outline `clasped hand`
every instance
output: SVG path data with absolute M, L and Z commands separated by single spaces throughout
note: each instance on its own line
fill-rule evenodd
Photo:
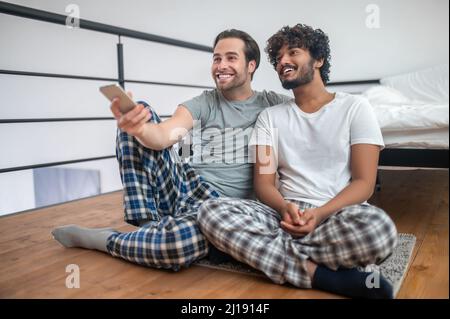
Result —
M 293 203 L 288 203 L 285 209 L 281 212 L 282 217 L 281 226 L 284 230 L 290 234 L 295 237 L 301 237 L 305 236 L 310 233 L 321 223 L 317 209 L 318 208 L 306 209 L 302 212 L 297 205 Z

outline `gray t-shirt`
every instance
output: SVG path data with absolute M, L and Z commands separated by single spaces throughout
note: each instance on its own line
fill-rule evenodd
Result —
M 192 114 L 194 121 L 194 127 L 190 135 L 194 155 L 190 159 L 191 166 L 223 196 L 243 198 L 254 198 L 253 185 L 253 160 L 249 158 L 248 143 L 255 123 L 258 116 L 265 108 L 283 103 L 293 98 L 270 91 L 255 92 L 250 98 L 244 101 L 227 101 L 218 89 L 204 91 L 201 95 L 182 103 Z

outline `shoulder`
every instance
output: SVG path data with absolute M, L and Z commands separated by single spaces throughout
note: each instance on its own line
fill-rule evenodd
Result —
M 203 100 L 216 98 L 214 97 L 218 96 L 216 90 L 212 89 L 213 90 L 206 90 L 202 91 L 199 95 L 194 96 L 190 99 L 187 101 L 198 101 Z
M 337 96 L 339 97 L 346 102 L 353 105 L 362 104 L 367 104 L 369 103 L 367 98 L 361 95 L 348 93 L 344 92 L 336 92 Z
M 214 90 L 204 90 L 201 94 L 194 97 L 179 104 L 188 109 L 192 115 L 195 120 L 200 120 L 198 119 L 206 120 L 209 116 L 213 109 L 217 108 L 219 101 L 217 92 Z
M 287 101 L 277 105 L 273 106 L 269 108 L 265 109 L 265 113 L 266 112 L 272 115 L 284 114 L 288 112 L 292 107 L 292 101 Z
M 293 97 L 282 94 L 272 91 L 262 90 L 264 91 L 257 92 L 259 91 L 256 92 L 260 97 L 266 101 L 267 101 L 268 106 L 272 106 L 280 104 L 289 101 L 293 99 Z
M 340 111 L 336 111 L 334 115 L 336 117 L 340 116 L 346 118 L 348 123 L 351 125 L 356 125 L 359 123 L 363 123 L 364 125 L 368 125 L 368 123 L 377 121 L 374 109 L 373 108 L 368 99 L 363 96 L 345 93 L 341 93 L 340 95 L 342 103 L 339 105 Z
M 204 90 L 198 97 L 202 97 L 206 99 L 214 100 L 215 101 L 219 99 L 219 95 L 217 89 L 212 89 L 208 90 Z
M 344 109 L 349 112 L 353 112 L 357 111 L 362 108 L 371 108 L 371 106 L 367 98 L 363 96 L 359 95 L 342 92 L 336 92 L 336 97 L 337 104 L 341 110 Z
M 200 94 L 182 103 L 186 106 L 194 108 L 196 107 L 199 108 L 203 108 L 207 107 L 210 108 L 220 103 L 219 95 L 217 91 L 218 90 L 213 89 L 211 90 L 205 90 Z
M 285 120 L 288 115 L 289 117 L 289 114 L 292 108 L 292 103 L 289 101 L 274 106 L 265 108 L 260 114 L 260 117 L 265 117 L 263 118 L 271 119 L 271 121 L 275 120 L 276 121 L 278 119 Z

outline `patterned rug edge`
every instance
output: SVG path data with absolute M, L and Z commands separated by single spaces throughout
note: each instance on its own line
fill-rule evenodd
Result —
M 412 262 L 412 255 L 416 242 L 416 235 L 405 233 L 400 233 L 398 236 L 398 243 L 393 253 L 378 265 L 370 266 L 366 267 L 367 270 L 376 269 L 389 281 L 392 283 L 395 297 L 396 299 L 410 266 Z M 245 264 L 237 262 L 230 262 L 219 264 L 214 264 L 205 258 L 194 263 L 194 265 L 217 270 L 221 270 L 261 277 L 266 277 L 263 273 Z

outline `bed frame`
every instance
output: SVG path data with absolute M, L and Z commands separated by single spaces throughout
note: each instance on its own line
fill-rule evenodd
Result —
M 430 168 L 449 168 L 449 149 L 395 149 L 385 148 L 380 154 L 379 166 L 396 166 L 407 167 Z

